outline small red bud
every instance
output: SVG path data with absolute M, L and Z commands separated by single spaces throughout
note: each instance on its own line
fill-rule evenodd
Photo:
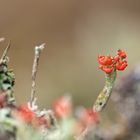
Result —
M 112 72 L 113 71 L 113 67 L 108 68 L 104 67 L 101 69 L 108 74 Z
M 71 114 L 72 110 L 72 106 L 71 99 L 69 96 L 64 96 L 60 98 L 55 101 L 53 107 L 55 113 L 58 118 L 63 118 L 67 117 Z
M 118 55 L 116 55 L 115 57 L 114 55 L 114 60 L 117 61 L 121 60 L 120 59 Z
M 126 53 L 120 49 L 118 51 L 118 55 L 123 58 L 126 58 Z

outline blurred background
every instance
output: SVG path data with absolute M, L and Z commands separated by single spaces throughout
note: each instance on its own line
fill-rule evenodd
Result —
M 19 105 L 29 100 L 31 87 L 31 73 L 34 54 L 34 47 L 44 42 L 48 45 L 41 55 L 37 79 L 37 90 L 36 95 L 38 98 L 38 102 L 42 108 L 50 108 L 55 99 L 65 94 L 71 94 L 75 105 L 82 105 L 91 107 L 93 104 L 98 94 L 103 87 L 104 83 L 104 73 L 98 69 L 97 55 L 100 53 L 104 55 L 108 54 L 115 55 L 116 51 L 120 48 L 126 51 L 128 55 L 128 62 L 129 66 L 125 72 L 120 72 L 118 78 L 123 76 L 126 73 L 140 61 L 140 0 L 107 0 L 105 1 L 89 0 L 32 0 L 28 1 L 24 0 L 0 0 L 0 37 L 4 37 L 8 40 L 0 44 L 0 51 L 1 55 L 9 39 L 12 43 L 12 47 L 9 53 L 10 59 L 9 67 L 13 69 L 16 75 L 15 96 Z M 110 105 L 106 108 L 106 112 L 111 111 L 113 103 L 109 101 Z

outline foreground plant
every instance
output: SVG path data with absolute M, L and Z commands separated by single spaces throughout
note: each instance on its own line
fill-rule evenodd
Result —
M 98 127 L 99 120 L 99 116 L 98 112 L 102 110 L 105 106 L 107 102 L 112 91 L 113 86 L 116 76 L 116 72 L 123 70 L 127 67 L 126 53 L 121 50 L 118 50 L 118 54 L 114 57 L 109 56 L 103 56 L 99 55 L 98 60 L 100 64 L 99 68 L 105 72 L 106 76 L 106 82 L 105 86 L 103 90 L 98 97 L 93 108 L 85 108 L 83 107 L 76 111 L 73 109 L 71 97 L 69 96 L 65 96 L 61 97 L 54 102 L 52 110 L 45 110 L 47 109 L 40 110 L 36 102 L 37 98 L 35 97 L 36 79 L 40 55 L 44 48 L 45 48 L 45 44 L 40 45 L 35 47 L 35 55 L 33 64 L 32 75 L 31 100 L 27 104 L 21 105 L 17 105 L 14 98 L 13 93 L 13 88 L 15 79 L 13 72 L 8 70 L 8 60 L 7 54 L 11 44 L 8 44 L 0 60 L 0 139 L 5 140 L 31 140 L 29 139 L 36 140 L 76 140 L 74 139 L 83 140 L 104 140 L 102 136 L 99 134 L 100 130 Z M 92 134 L 90 138 L 88 137 L 90 132 Z
M 127 67 L 126 54 L 125 52 L 119 49 L 117 55 L 113 57 L 109 56 L 111 55 L 105 56 L 98 55 L 98 61 L 100 65 L 99 66 L 100 69 L 105 72 L 105 85 L 103 89 L 97 98 L 93 107 L 93 110 L 96 112 L 102 111 L 105 106 L 107 103 L 111 94 L 114 83 L 116 78 L 117 72 L 118 71 L 122 71 Z

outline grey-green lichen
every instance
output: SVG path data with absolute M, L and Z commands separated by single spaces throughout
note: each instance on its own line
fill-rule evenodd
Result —
M 96 112 L 102 111 L 106 105 L 112 92 L 112 90 L 116 77 L 117 74 L 115 70 L 113 72 L 109 74 L 105 74 L 105 85 L 103 89 L 99 95 L 98 96 L 93 107 L 93 110 Z

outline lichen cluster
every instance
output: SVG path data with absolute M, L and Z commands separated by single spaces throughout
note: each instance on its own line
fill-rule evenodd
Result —
M 123 70 L 127 67 L 126 54 L 123 50 L 119 50 L 117 55 L 115 57 L 107 56 L 103 56 L 99 55 L 98 60 L 100 65 L 99 68 L 105 72 L 105 78 L 106 80 L 105 85 L 102 91 L 97 98 L 92 110 L 91 106 L 90 108 L 79 107 L 78 109 L 74 109 L 72 103 L 71 96 L 67 95 L 61 97 L 54 101 L 53 106 L 51 110 L 45 110 L 47 109 L 40 110 L 38 105 L 36 103 L 37 98 L 35 93 L 36 83 L 36 78 L 38 67 L 40 55 L 42 51 L 45 47 L 45 44 L 40 45 L 35 47 L 35 56 L 33 64 L 32 77 L 31 94 L 31 98 L 26 104 L 20 105 L 16 104 L 16 101 L 14 97 L 13 87 L 15 82 L 15 77 L 12 71 L 8 69 L 8 60 L 7 53 L 10 47 L 10 44 L 8 44 L 0 60 L 0 139 L 3 140 L 117 140 L 124 140 L 126 135 L 127 127 L 124 127 L 121 123 L 116 125 L 116 123 L 107 130 L 100 126 L 101 121 L 100 120 L 101 117 L 98 111 L 102 111 L 107 103 L 112 92 L 114 83 L 116 79 L 117 71 Z M 117 103 L 121 101 L 115 101 Z

